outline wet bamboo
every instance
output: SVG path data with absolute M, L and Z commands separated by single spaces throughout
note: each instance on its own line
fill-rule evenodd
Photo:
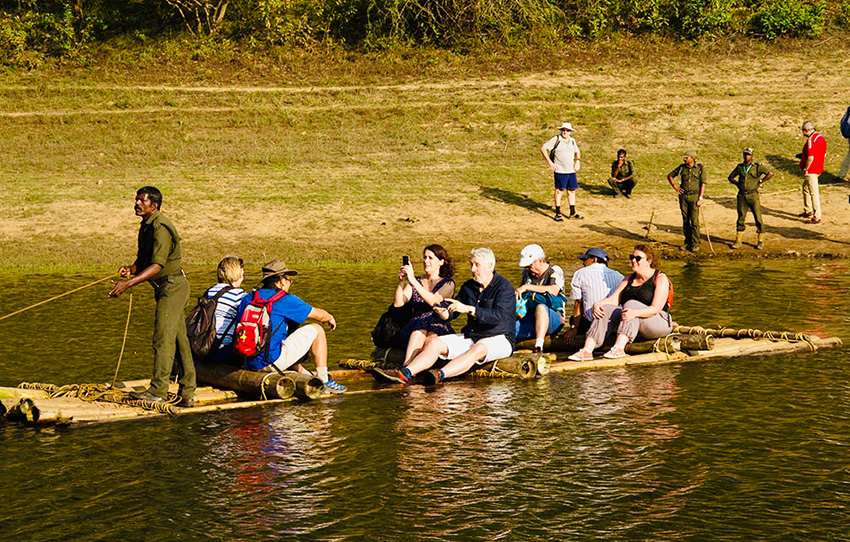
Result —
M 255 398 L 263 397 L 277 399 L 284 399 L 292 396 L 296 387 L 295 383 L 290 377 L 277 373 L 263 373 L 236 368 L 222 364 L 206 363 L 198 363 L 196 367 L 197 378 L 199 382 L 235 391 L 249 395 Z
M 480 365 L 476 369 L 490 372 L 494 372 L 494 366 L 497 374 L 499 371 L 512 374 L 522 379 L 534 379 L 537 375 L 537 360 L 540 356 L 529 353 L 516 353 L 510 357 L 502 359 L 495 362 L 491 362 Z
M 287 371 L 283 373 L 295 383 L 295 396 L 303 399 L 312 400 L 321 397 L 324 391 L 324 384 L 320 379 L 314 376 L 304 374 L 294 371 Z

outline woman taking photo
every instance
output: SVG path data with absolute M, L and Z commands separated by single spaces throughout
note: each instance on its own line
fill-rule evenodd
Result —
M 405 364 L 413 358 L 421 349 L 427 337 L 434 335 L 443 335 L 455 333 L 449 323 L 438 316 L 432 309 L 445 299 L 451 297 L 456 286 L 453 278 L 453 265 L 447 252 L 441 245 L 433 244 L 425 247 L 423 253 L 424 275 L 417 277 L 411 264 L 403 265 L 399 273 L 399 281 L 392 306 L 398 308 L 408 305 L 413 316 L 401 330 L 399 338 L 402 342 L 406 341 Z
M 609 296 L 593 306 L 593 314 L 594 318 L 582 349 L 568 357 L 574 361 L 592 361 L 594 349 L 605 343 L 607 334 L 616 329 L 616 340 L 613 347 L 604 355 L 605 358 L 614 359 L 625 357 L 625 347 L 639 335 L 646 340 L 666 336 L 672 332 L 672 320 L 670 310 L 672 286 L 667 276 L 659 270 L 659 260 L 652 249 L 645 245 L 636 245 L 629 257 L 632 273 L 625 278 Z

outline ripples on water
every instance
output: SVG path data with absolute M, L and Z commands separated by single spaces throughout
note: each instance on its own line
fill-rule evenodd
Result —
M 25 540 L 366 539 L 491 540 L 614 539 L 848 539 L 850 484 L 850 395 L 843 349 L 807 354 L 556 375 L 533 382 L 496 381 L 449 384 L 433 390 L 416 387 L 397 392 L 344 397 L 318 403 L 63 431 L 3 427 L 0 486 L 6 488 L 0 523 L 3 538 Z M 843 262 L 680 265 L 671 271 L 677 288 L 676 315 L 680 321 L 805 330 L 848 337 L 847 265 Z M 4 326 L 0 360 L 4 386 L 23 380 L 105 380 L 112 372 L 127 301 L 91 301 L 54 305 L 48 318 L 31 313 Z M 308 299 L 335 312 L 342 325 L 332 338 L 336 358 L 368 353 L 363 341 L 375 315 L 389 302 L 393 279 L 380 281 L 388 295 L 364 300 L 357 297 L 372 280 L 369 271 L 348 271 L 349 297 L 321 290 L 309 272 L 297 285 Z M 149 369 L 147 328 L 133 336 L 124 376 L 144 376 Z M 148 327 L 150 299 L 138 294 L 135 323 Z M 21 304 L 7 298 L 0 300 L 0 314 Z M 58 291 L 84 279 L 75 277 L 56 284 Z

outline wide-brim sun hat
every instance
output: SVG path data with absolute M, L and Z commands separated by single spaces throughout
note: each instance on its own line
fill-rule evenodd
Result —
M 565 129 L 571 132 L 575 130 L 570 122 L 563 122 L 561 126 L 560 125 L 559 130 L 561 130 Z
M 296 275 L 299 273 L 292 269 L 288 268 L 286 264 L 280 259 L 273 259 L 264 265 L 261 270 L 262 272 L 262 279 L 264 280 L 271 277 L 278 276 L 289 276 Z

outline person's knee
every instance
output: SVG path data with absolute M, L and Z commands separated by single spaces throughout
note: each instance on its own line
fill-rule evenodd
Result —
M 645 305 L 639 301 L 635 300 L 628 300 L 623 304 L 623 308 L 626 309 L 638 309 L 645 308 Z

